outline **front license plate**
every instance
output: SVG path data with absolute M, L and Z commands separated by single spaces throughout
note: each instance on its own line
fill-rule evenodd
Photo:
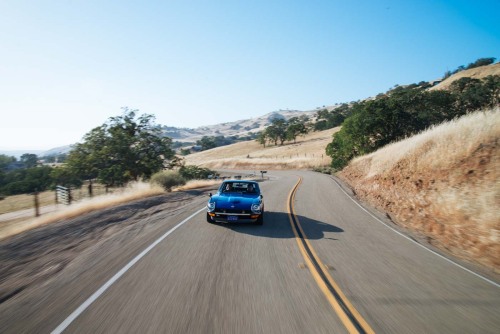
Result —
M 238 217 L 236 216 L 228 216 L 227 219 L 229 221 L 237 221 L 238 219 Z

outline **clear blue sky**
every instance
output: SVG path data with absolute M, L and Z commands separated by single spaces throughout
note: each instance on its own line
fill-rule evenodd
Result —
M 280 109 L 310 110 L 320 106 L 362 99 L 385 91 L 396 84 L 406 84 L 440 78 L 446 70 L 453 70 L 483 57 L 500 58 L 500 1 L 458 1 L 418 0 L 351 1 L 339 0 L 185 1 L 2 0 L 0 4 L 0 149 L 48 149 L 81 141 L 83 135 L 109 118 L 121 114 L 121 106 L 155 115 L 159 124 L 181 127 L 195 127 L 255 117 Z

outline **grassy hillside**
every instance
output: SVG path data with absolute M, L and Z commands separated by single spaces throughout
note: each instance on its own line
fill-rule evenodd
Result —
M 266 146 L 265 148 L 256 141 L 250 141 L 238 143 L 188 155 L 185 158 L 188 165 L 196 165 L 213 169 L 252 169 L 256 170 L 267 169 L 306 169 L 324 166 L 329 166 L 331 159 L 325 153 L 325 147 L 332 139 L 332 134 L 336 132 L 340 128 L 336 128 L 323 131 L 310 133 L 304 137 L 299 137 L 295 144 L 289 143 L 282 146 Z
M 492 64 L 487 66 L 483 66 L 461 71 L 451 76 L 437 85 L 428 90 L 447 90 L 453 82 L 462 78 L 467 77 L 475 79 L 481 79 L 491 75 L 500 75 L 500 63 L 495 63 L 497 64 Z
M 433 128 L 409 139 L 389 145 L 371 154 L 354 159 L 339 175 L 348 182 L 359 196 L 389 213 L 396 222 L 422 233 L 431 243 L 465 259 L 476 261 L 499 273 L 500 269 L 500 184 L 500 108 L 492 111 L 474 113 Z

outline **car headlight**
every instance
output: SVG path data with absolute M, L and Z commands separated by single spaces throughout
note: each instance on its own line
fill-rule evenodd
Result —
M 215 210 L 215 204 L 216 206 L 215 202 L 208 202 L 207 205 L 208 212 L 209 210 L 210 212 Z
M 252 212 L 256 214 L 260 214 L 261 212 L 261 205 L 259 204 L 252 204 L 251 209 Z

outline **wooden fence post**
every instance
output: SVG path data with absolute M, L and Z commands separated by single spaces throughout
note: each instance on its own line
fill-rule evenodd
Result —
M 38 191 L 35 191 L 34 194 L 34 199 L 35 213 L 35 217 L 39 217 L 40 215 L 39 210 L 39 206 Z
M 88 191 L 89 197 L 93 197 L 93 188 L 92 181 L 91 179 L 89 180 Z

